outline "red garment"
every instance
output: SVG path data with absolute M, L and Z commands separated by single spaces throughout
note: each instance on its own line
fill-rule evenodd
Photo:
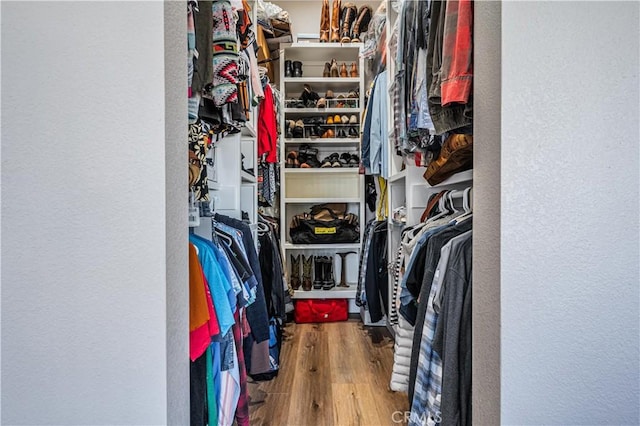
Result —
M 466 104 L 469 100 L 472 88 L 473 70 L 472 30 L 473 20 L 473 5 L 472 0 L 447 0 L 446 7 L 444 30 L 441 91 L 441 103 L 443 107 L 453 103 Z
M 277 127 L 273 93 L 271 87 L 267 84 L 264 90 L 264 99 L 261 101 L 259 110 L 257 136 L 258 142 L 258 157 L 261 158 L 266 153 L 266 163 L 275 163 L 278 161 L 277 156 Z

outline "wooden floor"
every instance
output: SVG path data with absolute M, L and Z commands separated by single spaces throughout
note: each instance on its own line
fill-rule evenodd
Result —
M 393 363 L 393 342 L 387 330 L 381 327 L 364 327 L 360 321 L 351 320 L 347 322 L 319 324 L 291 324 L 286 326 L 285 335 L 280 357 L 281 365 L 279 376 L 270 382 L 254 382 L 249 378 L 250 412 L 251 425 L 288 425 L 384 425 L 403 424 L 402 418 L 408 407 L 406 394 L 392 392 L 388 387 Z

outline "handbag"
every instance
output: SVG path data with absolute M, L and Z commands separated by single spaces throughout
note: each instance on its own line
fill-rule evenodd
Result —
M 358 218 L 356 215 L 346 212 L 346 204 L 324 204 L 312 206 L 310 213 L 305 213 L 294 216 L 290 224 L 289 233 L 292 243 L 297 244 L 324 244 L 347 243 L 354 243 L 359 241 L 360 233 Z
M 345 321 L 348 319 L 348 299 L 301 299 L 295 301 L 294 319 L 296 323 L 315 323 Z

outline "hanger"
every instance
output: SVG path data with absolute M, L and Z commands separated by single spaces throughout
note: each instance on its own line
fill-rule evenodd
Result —
M 427 221 L 431 222 L 449 215 L 451 214 L 446 205 L 446 201 L 448 197 L 450 191 L 447 191 L 439 200 L 439 207 L 440 213 Z
M 458 216 L 454 220 L 455 224 L 458 224 L 466 220 L 471 217 L 473 213 L 472 210 L 470 200 L 470 194 L 473 187 L 469 187 L 464 189 L 463 196 L 463 205 L 464 213 Z

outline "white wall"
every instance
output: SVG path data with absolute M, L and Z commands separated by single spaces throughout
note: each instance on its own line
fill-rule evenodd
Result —
M 165 113 L 164 8 L 161 2 L 2 2 L 2 273 L 2 424 L 161 424 L 186 422 L 168 414 L 167 352 L 175 352 L 166 338 L 184 339 L 175 346 L 187 348 L 187 331 L 180 336 L 176 330 L 186 323 L 187 311 L 171 313 L 177 322 L 169 333 L 167 323 L 167 293 L 174 294 L 183 304 L 186 296 L 175 287 L 176 274 L 187 262 L 166 239 L 168 224 L 186 225 L 186 219 L 176 220 L 173 209 L 165 210 L 166 192 L 175 193 L 173 186 L 183 184 L 185 177 L 166 183 L 171 173 L 165 171 Z M 172 377 L 173 383 L 188 384 L 188 361 L 184 352 L 183 379 Z M 167 255 L 175 256 L 176 267 L 169 271 Z M 183 293 L 188 288 L 183 276 Z
M 502 390 L 501 415 L 503 424 L 639 424 L 639 231 L 639 56 L 639 4 L 635 2 L 504 2 L 502 8 L 502 182 L 501 250 Z

